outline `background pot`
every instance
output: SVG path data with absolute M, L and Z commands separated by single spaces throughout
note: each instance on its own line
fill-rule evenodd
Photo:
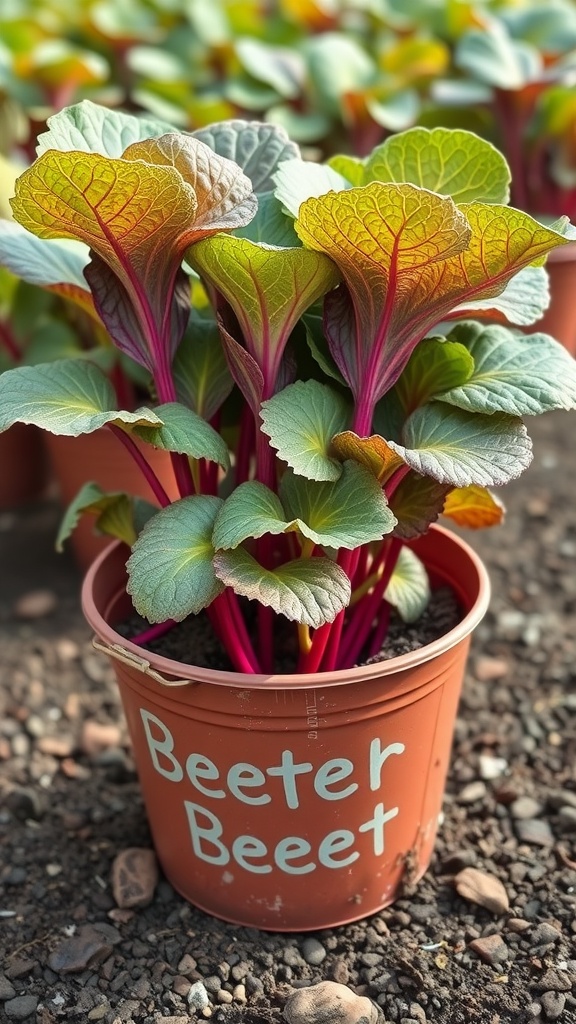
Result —
M 48 480 L 48 464 L 43 443 L 42 432 L 34 426 L 16 423 L 8 430 L 0 433 L 0 509 L 15 508 L 42 496 Z
M 83 612 L 114 661 L 155 847 L 171 885 L 195 905 L 228 921 L 274 930 L 303 930 L 337 926 L 372 914 L 396 899 L 404 878 L 414 881 L 424 873 L 432 854 L 449 759 L 454 722 L 471 632 L 485 612 L 490 588 L 482 563 L 466 544 L 448 531 L 436 528 L 413 545 L 428 566 L 434 584 L 450 582 L 465 611 L 460 625 L 431 645 L 381 664 L 317 675 L 252 676 L 186 666 L 145 652 L 122 638 L 113 628 L 129 611 L 124 568 L 126 549 L 115 543 L 91 567 L 83 587 Z
M 551 303 L 543 318 L 529 328 L 530 332 L 543 331 L 562 343 L 572 355 L 576 355 L 576 242 L 553 250 L 548 256 L 546 267 L 550 280 Z
M 71 437 L 46 432 L 45 437 L 62 504 L 65 509 L 86 481 L 96 481 L 105 491 L 122 491 L 145 498 L 157 505 L 156 499 L 138 467 L 126 449 L 110 430 L 103 428 L 92 433 Z M 86 570 L 92 562 L 109 544 L 109 538 L 96 535 L 93 529 L 94 518 L 87 515 L 82 517 L 70 539 L 76 560 L 82 570 Z M 136 441 L 154 470 L 171 500 L 176 500 L 179 496 L 174 477 L 169 453 L 155 448 L 142 442 Z

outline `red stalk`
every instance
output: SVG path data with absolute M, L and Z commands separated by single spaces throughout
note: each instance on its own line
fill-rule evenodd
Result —
M 116 396 L 118 403 L 120 409 L 124 409 L 129 411 L 133 411 L 136 405 L 133 385 L 127 377 L 120 363 L 116 362 L 110 373 L 110 379 L 115 391 Z
M 15 363 L 19 363 L 22 358 L 22 354 L 18 345 L 8 325 L 0 320 L 0 341 L 8 353 Z
M 237 671 L 247 674 L 259 673 L 260 669 L 250 641 L 234 595 L 231 591 L 226 590 L 215 599 L 207 610 L 212 624 L 231 659 Z
M 165 507 L 171 504 L 170 500 L 154 471 L 132 438 L 119 427 L 115 424 L 108 424 L 109 428 L 126 448 L 139 467 L 150 486 L 161 507 Z
M 360 601 L 349 625 L 344 643 L 340 652 L 339 663 L 339 668 L 343 669 L 348 668 L 355 664 L 364 646 L 372 628 L 373 622 L 380 609 L 384 595 L 392 574 L 402 547 L 402 541 L 393 537 L 388 544 L 383 545 L 383 554 L 385 558 L 385 565 L 383 574 L 374 587 L 373 591 Z

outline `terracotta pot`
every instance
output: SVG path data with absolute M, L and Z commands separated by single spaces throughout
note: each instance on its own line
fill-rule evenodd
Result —
M 42 432 L 33 426 L 17 423 L 8 430 L 0 433 L 0 509 L 15 508 L 42 496 L 48 480 L 48 464 L 42 438 Z
M 549 334 L 564 345 L 571 354 L 576 356 L 576 242 L 553 250 L 547 259 L 546 266 L 550 280 L 551 303 L 543 318 L 529 328 L 529 332 L 542 331 Z
M 122 638 L 112 627 L 129 613 L 124 566 L 127 549 L 115 543 L 92 565 L 83 587 L 83 610 L 98 638 L 96 645 L 113 657 L 157 855 L 171 884 L 197 907 L 228 921 L 272 930 L 297 931 L 333 927 L 362 918 L 390 904 L 400 892 L 403 879 L 418 880 L 430 862 L 441 808 L 456 712 L 471 633 L 488 606 L 489 584 L 483 564 L 465 543 L 447 530 L 435 528 L 413 545 L 429 568 L 433 585 L 449 581 L 461 601 L 464 616 L 457 627 L 427 647 L 380 664 L 314 675 L 251 676 L 184 665 L 149 653 Z
M 46 442 L 54 473 L 57 480 L 62 504 L 66 508 L 86 481 L 96 481 L 105 491 L 122 491 L 145 498 L 157 505 L 156 499 L 138 467 L 122 443 L 107 428 L 92 433 L 73 437 L 45 433 Z M 70 539 L 76 560 L 82 570 L 86 570 L 92 562 L 110 543 L 110 539 L 96 534 L 93 528 L 94 518 L 87 515 L 82 517 Z M 143 443 L 137 442 L 151 464 L 171 500 L 178 499 L 178 494 L 169 453 L 156 449 Z

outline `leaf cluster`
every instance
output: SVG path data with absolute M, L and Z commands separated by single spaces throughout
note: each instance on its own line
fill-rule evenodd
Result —
M 151 623 L 175 622 L 205 609 L 237 668 L 272 671 L 273 615 L 295 622 L 303 671 L 352 664 L 366 649 L 357 626 L 363 616 L 369 633 L 384 606 L 394 605 L 407 620 L 419 615 L 429 596 L 428 581 L 409 544 L 442 515 L 474 528 L 500 522 L 503 506 L 492 490 L 517 477 L 531 462 L 531 445 L 523 419 L 554 409 L 576 408 L 575 362 L 554 339 L 509 328 L 539 319 L 548 299 L 543 262 L 551 249 L 567 242 L 565 222 L 549 229 L 508 204 L 510 172 L 494 146 L 463 130 L 415 128 L 388 139 L 364 159 L 336 155 L 326 165 L 307 162 L 282 128 L 258 122 L 224 121 L 190 134 L 84 102 L 55 115 L 39 142 L 39 158 L 16 182 L 9 266 L 30 264 L 47 289 L 76 288 L 117 349 L 150 375 L 149 400 L 124 409 L 105 371 L 92 360 L 68 358 L 9 370 L 0 376 L 0 430 L 20 421 L 72 436 L 107 428 L 133 451 L 153 488 L 161 509 L 87 485 L 73 503 L 59 535 L 61 545 L 83 511 L 95 516 L 99 529 L 129 542 L 128 589 L 135 606 Z M 135 442 L 169 451 L 181 498 L 171 504 Z M 250 637 L 242 614 L 246 601 L 259 602 L 258 637 Z

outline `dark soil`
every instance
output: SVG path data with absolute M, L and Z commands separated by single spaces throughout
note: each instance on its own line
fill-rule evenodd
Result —
M 78 606 L 79 579 L 71 560 L 50 550 L 58 513 L 51 502 L 0 517 L 0 859 L 0 1020 L 39 1024 L 98 1021 L 108 1024 L 183 1024 L 193 1018 L 222 1024 L 280 1024 L 284 1002 L 296 988 L 330 978 L 372 998 L 390 1024 L 528 1024 L 551 1021 L 576 1024 L 576 484 L 573 416 L 557 414 L 532 423 L 536 460 L 526 475 L 505 491 L 509 514 L 504 526 L 469 538 L 488 564 L 494 587 L 491 609 L 475 636 L 457 723 L 444 817 L 430 871 L 394 905 L 364 922 L 308 935 L 270 934 L 219 922 L 189 906 L 162 878 L 150 905 L 134 912 L 118 909 L 112 894 L 111 864 L 125 848 L 151 846 L 112 674 L 105 660 L 94 652 Z M 458 896 L 453 877 L 467 864 L 503 882 L 511 909 L 491 912 Z M 16 600 L 47 588 L 46 614 L 34 620 L 16 617 Z
M 456 626 L 463 616 L 456 596 L 450 587 L 440 587 L 432 592 L 429 604 L 416 623 L 404 623 L 393 610 L 385 643 L 376 655 L 360 660 L 359 664 L 375 663 L 397 657 L 431 643 Z M 221 671 L 232 671 L 233 666 L 218 640 L 205 613 L 201 613 L 175 625 L 166 632 L 142 645 L 143 650 L 177 661 Z M 275 666 L 275 672 L 287 673 L 296 671 L 298 655 L 295 628 L 292 623 L 287 623 L 287 627 L 279 645 L 281 653 Z M 138 639 L 149 626 L 145 619 L 135 613 L 127 621 L 114 625 L 118 634 L 130 640 Z M 251 623 L 255 625 L 253 613 L 254 602 L 246 602 L 242 611 L 253 639 L 255 631 L 250 630 Z M 194 652 L 193 663 L 189 652 Z

